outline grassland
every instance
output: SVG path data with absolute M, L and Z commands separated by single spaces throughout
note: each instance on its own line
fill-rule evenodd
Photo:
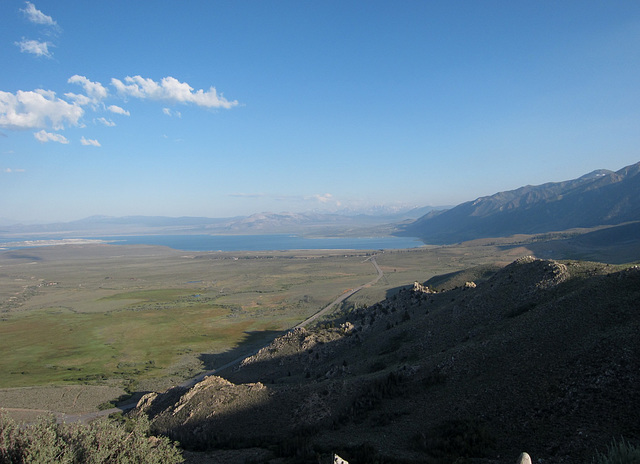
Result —
M 0 252 L 0 388 L 73 385 L 108 386 L 135 391 L 162 389 L 228 361 L 259 346 L 318 311 L 344 292 L 371 280 L 377 272 L 366 258 L 375 252 L 357 251 L 312 251 L 217 253 L 183 252 L 160 247 L 97 245 L 67 245 Z M 343 303 L 346 307 L 370 305 L 414 281 L 424 281 L 435 275 L 498 261 L 506 263 L 529 252 L 526 248 L 478 244 L 469 246 L 441 247 L 376 252 L 376 260 L 386 275 L 375 286 L 364 289 Z M 11 407 L 0 394 L 0 407 Z

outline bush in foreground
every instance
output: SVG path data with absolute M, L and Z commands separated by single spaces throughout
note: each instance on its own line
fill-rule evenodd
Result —
M 598 464 L 640 464 L 640 448 L 631 444 L 622 438 L 620 441 L 614 440 L 610 446 L 609 446 L 606 454 L 598 454 L 595 462 Z
M 115 463 L 170 464 L 184 462 L 179 451 L 169 439 L 148 436 L 149 422 L 143 419 L 123 425 L 105 418 L 93 422 L 89 425 L 75 424 L 57 424 L 53 416 L 41 417 L 36 424 L 29 426 L 19 425 L 0 411 L 0 462 L 4 463 L 19 464 L 26 463 L 99 464 Z

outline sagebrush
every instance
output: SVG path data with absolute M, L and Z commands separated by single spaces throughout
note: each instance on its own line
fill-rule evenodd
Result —
M 170 464 L 183 462 L 182 454 L 168 438 L 149 436 L 149 424 L 144 418 L 124 424 L 117 423 L 106 418 L 95 421 L 88 425 L 80 424 L 58 424 L 53 416 L 42 416 L 35 424 L 27 426 L 19 424 L 0 411 L 0 462 L 10 464 L 20 464 L 24 463 L 101 464 L 113 463 Z
M 614 439 L 608 448 L 607 453 L 603 454 L 598 454 L 595 462 L 598 464 L 640 464 L 640 447 L 631 444 L 623 438 L 619 441 Z

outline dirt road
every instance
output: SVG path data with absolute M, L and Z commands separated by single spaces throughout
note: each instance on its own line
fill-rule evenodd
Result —
M 377 275 L 373 280 L 360 286 L 345 292 L 328 305 L 292 328 L 293 329 L 305 327 L 317 319 L 327 314 L 336 306 L 362 289 L 369 287 L 375 284 L 384 276 L 383 272 L 377 263 L 374 256 L 367 258 L 376 269 Z M 190 387 L 203 380 L 206 376 L 213 375 L 240 363 L 244 359 L 257 353 L 257 352 L 264 347 L 260 347 L 228 363 L 213 370 L 202 373 L 195 377 L 184 382 L 179 386 Z
M 369 282 L 360 286 L 350 290 L 337 298 L 333 302 L 304 321 L 295 326 L 294 328 L 300 328 L 306 326 L 320 317 L 325 315 L 337 305 L 341 303 L 362 289 L 373 285 L 379 281 L 384 276 L 383 272 L 378 265 L 375 259 L 375 255 L 366 259 L 373 263 L 371 264 L 375 267 L 377 274 L 376 278 Z

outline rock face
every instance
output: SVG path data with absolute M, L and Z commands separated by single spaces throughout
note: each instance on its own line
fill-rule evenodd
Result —
M 189 448 L 231 447 L 259 447 L 278 450 L 279 456 L 297 456 L 317 463 L 314 453 L 337 453 L 350 462 L 371 462 L 384 456 L 410 463 L 484 458 L 484 462 L 501 462 L 498 456 L 518 456 L 523 447 L 544 462 L 589 463 L 597 450 L 603 451 L 615 436 L 640 441 L 637 413 L 640 408 L 640 272 L 637 267 L 623 268 L 595 263 L 563 263 L 524 257 L 496 271 L 463 273 L 450 278 L 459 283 L 451 285 L 440 277 L 403 290 L 372 306 L 358 309 L 322 329 L 297 329 L 284 335 L 222 377 L 208 377 L 190 390 L 179 387 L 141 399 L 137 413 L 149 415 L 154 430 L 166 434 Z M 423 289 L 434 288 L 446 289 L 435 293 Z

